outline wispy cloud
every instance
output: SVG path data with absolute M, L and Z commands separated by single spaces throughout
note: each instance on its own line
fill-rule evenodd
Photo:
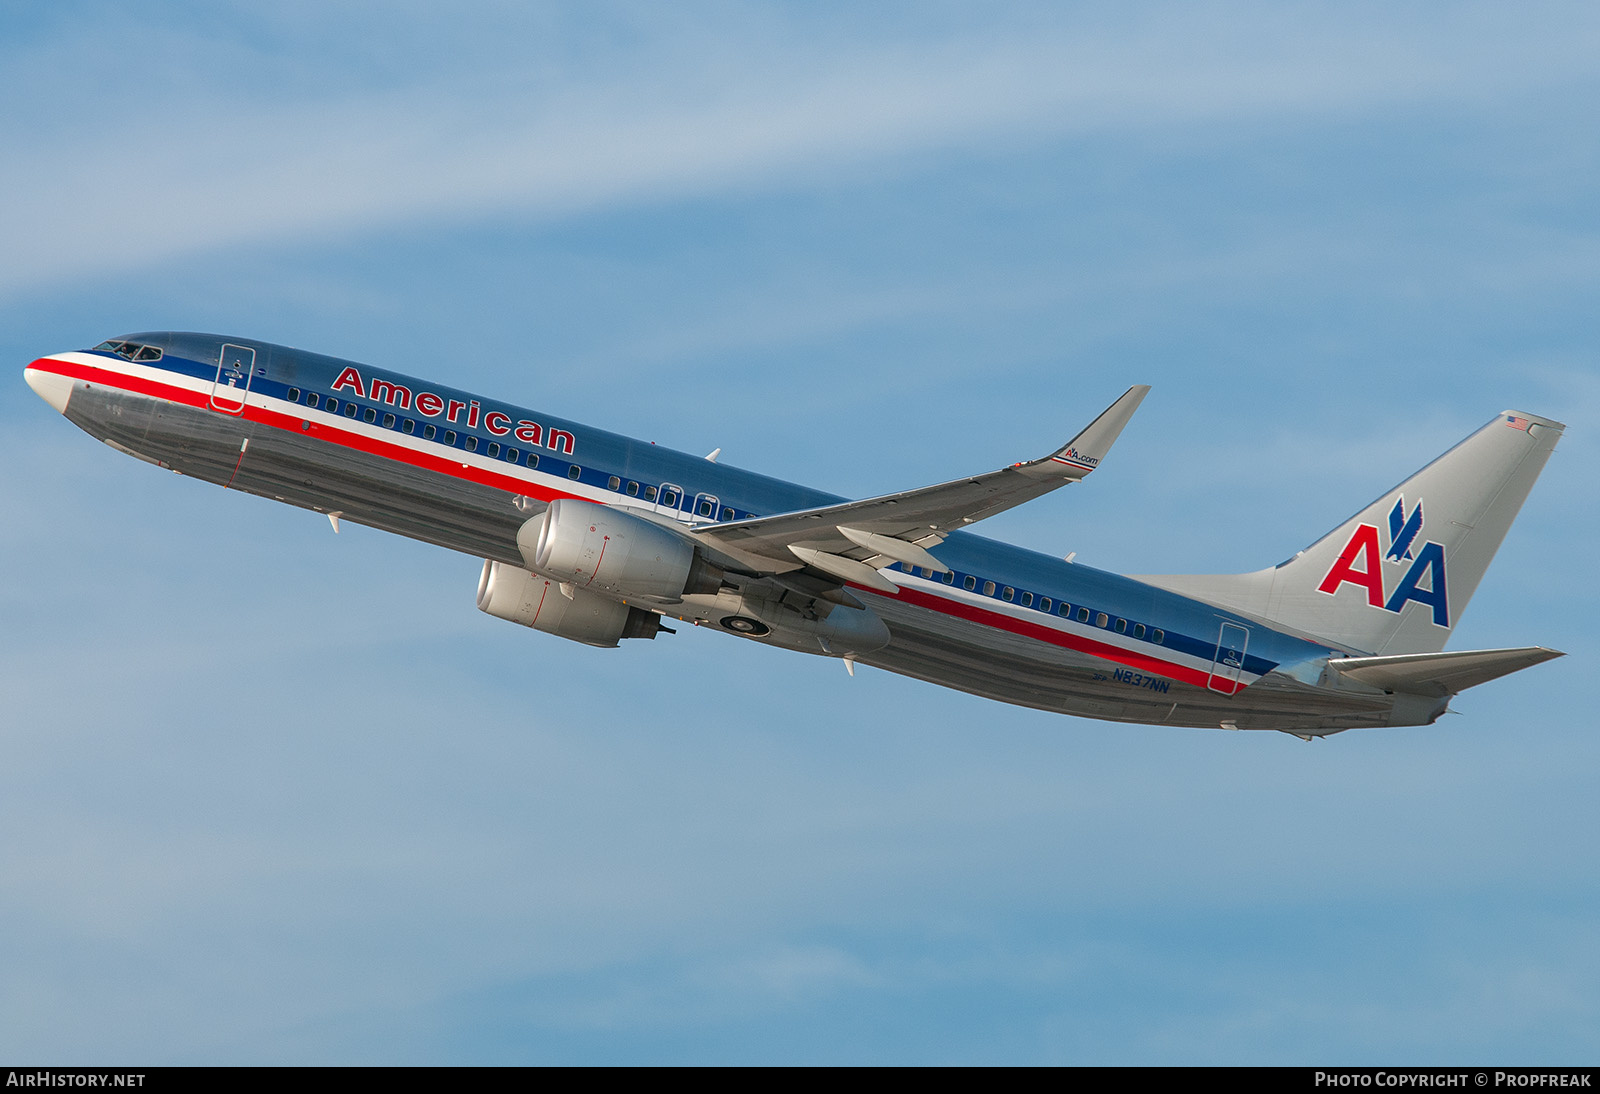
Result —
M 1592 27 L 1536 59 L 1512 33 L 1491 47 L 1458 43 L 1432 26 L 1387 26 L 1382 33 L 1263 19 L 1246 39 L 1220 37 L 1196 15 L 1173 14 L 1193 32 L 1187 40 L 1170 25 L 1048 26 L 895 38 L 881 33 L 851 43 L 807 34 L 805 27 L 695 25 L 696 34 L 637 21 L 619 43 L 593 47 L 590 71 L 519 63 L 514 49 L 470 56 L 451 69 L 375 70 L 364 85 L 357 76 L 313 81 L 273 53 L 274 34 L 148 26 L 126 28 L 113 79 L 85 39 L 48 36 L 11 52 L 8 97 L 23 106 L 0 131 L 8 149 L 0 180 L 9 214 L 0 225 L 0 293 L 263 241 L 301 241 L 418 220 L 510 213 L 535 219 L 750 186 L 791 185 L 854 165 L 873 171 L 902 157 L 977 142 L 1005 143 L 1101 130 L 1371 109 L 1374 105 L 1462 96 L 1483 97 L 1524 84 L 1564 78 L 1589 55 Z M 93 111 L 94 123 L 58 137 L 52 116 Z M 425 58 L 429 26 L 418 23 L 410 47 Z

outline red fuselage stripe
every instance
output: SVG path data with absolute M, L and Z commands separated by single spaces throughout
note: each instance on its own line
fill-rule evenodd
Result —
M 921 607 L 1087 654 L 1156 675 L 1167 676 L 1200 687 L 1210 686 L 1229 695 L 1245 686 L 1222 678 L 1214 678 L 1206 672 L 1032 622 L 951 599 L 941 597 L 908 587 L 901 587 L 898 594 L 876 593 Z

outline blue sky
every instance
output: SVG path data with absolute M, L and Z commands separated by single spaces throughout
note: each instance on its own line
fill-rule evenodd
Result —
M 1600 18 L 1586 5 L 1249 6 L 643 5 L 146 4 L 67 3 L 0 12 L 0 340 L 17 370 L 0 391 L 0 560 L 0 827 L 0 1057 L 50 1062 L 667 1062 L 1568 1063 L 1594 1060 L 1600 1017 L 1593 613 L 1600 261 Z M 1468 693 L 1439 724 L 1320 740 L 1106 724 L 1042 714 L 696 631 L 602 652 L 522 630 L 474 610 L 477 561 L 154 471 L 67 426 L 20 381 L 27 360 L 131 330 L 224 331 L 370 361 L 853 496 L 919 485 L 1046 452 L 1136 381 L 1155 391 L 1092 481 L 989 521 L 989 534 L 1124 573 L 1247 570 L 1283 559 L 1506 406 L 1566 420 L 1568 431 L 1452 640 L 1452 648 L 1551 644 L 1570 656 Z

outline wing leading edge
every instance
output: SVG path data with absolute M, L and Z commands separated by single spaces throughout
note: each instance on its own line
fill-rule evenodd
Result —
M 954 531 L 1084 478 L 1100 464 L 1150 388 L 1136 384 L 1063 447 L 1043 457 L 967 478 L 864 500 L 722 524 L 698 526 L 694 534 L 762 572 L 779 573 L 798 569 L 797 562 L 835 579 L 891 591 L 897 587 L 876 570 L 895 562 L 942 571 L 946 569 L 929 551 Z

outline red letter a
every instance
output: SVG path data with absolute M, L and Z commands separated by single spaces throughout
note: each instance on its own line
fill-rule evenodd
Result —
M 1319 586 L 1318 591 L 1334 594 L 1344 582 L 1353 583 L 1366 588 L 1369 604 L 1375 607 L 1382 607 L 1384 602 L 1377 527 L 1363 523 L 1356 529 L 1348 543 Z M 1358 570 L 1353 566 L 1358 554 L 1365 556 L 1365 570 Z
M 365 398 L 366 394 L 358 370 L 353 367 L 346 367 L 339 375 L 332 386 L 332 390 L 337 391 L 343 388 L 350 388 L 359 396 Z

